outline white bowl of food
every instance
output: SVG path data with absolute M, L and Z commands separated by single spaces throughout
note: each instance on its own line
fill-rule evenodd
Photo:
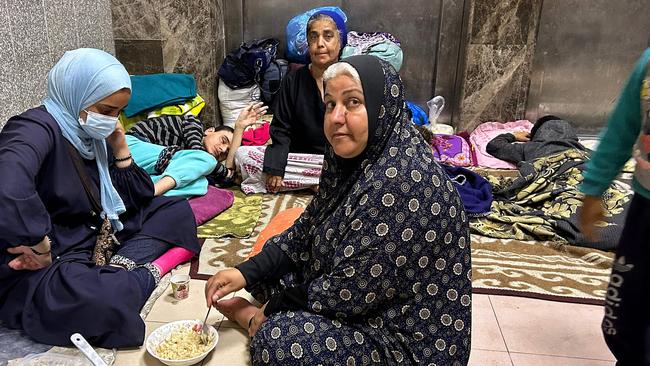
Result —
M 201 332 L 196 330 L 201 326 L 202 321 L 196 320 L 181 320 L 168 323 L 156 329 L 147 337 L 146 344 L 146 348 L 149 353 L 163 363 L 170 366 L 189 366 L 200 362 L 214 349 L 218 341 L 218 334 L 215 328 L 210 325 L 206 325 L 209 330 L 209 338 L 205 344 L 201 340 Z

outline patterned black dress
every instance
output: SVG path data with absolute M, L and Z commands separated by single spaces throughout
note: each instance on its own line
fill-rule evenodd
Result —
M 345 159 L 336 157 L 330 145 L 325 158 L 319 193 L 294 225 L 282 234 L 271 239 L 266 246 L 277 246 L 290 258 L 295 271 L 285 275 L 281 281 L 266 279 L 247 286 L 257 299 L 264 302 L 293 287 L 300 286 L 306 289 L 307 300 L 303 308 L 275 312 L 262 324 L 251 343 L 253 364 L 312 365 L 360 365 L 371 364 L 394 365 L 466 365 L 470 354 L 471 275 L 468 221 L 457 191 L 433 158 L 431 149 L 406 118 L 402 81 L 389 64 L 370 56 L 356 56 L 345 60 L 356 68 L 361 78 L 368 113 L 369 129 L 368 146 L 359 158 Z

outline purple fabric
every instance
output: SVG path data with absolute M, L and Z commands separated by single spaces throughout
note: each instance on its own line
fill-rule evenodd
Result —
M 516 169 L 515 165 L 494 157 L 486 152 L 486 145 L 495 137 L 504 133 L 511 133 L 519 131 L 530 131 L 534 125 L 530 121 L 526 120 L 516 120 L 518 121 L 504 123 L 496 122 L 485 122 L 478 126 L 470 135 L 470 141 L 475 149 L 478 165 L 483 167 L 501 169 Z
M 377 44 L 382 43 L 387 41 L 392 42 L 401 47 L 401 42 L 395 37 L 392 34 L 384 32 L 362 32 L 350 31 L 347 36 L 348 36 L 348 45 L 352 46 L 360 52 L 354 54 L 362 54 L 367 52 L 369 48 Z
M 442 163 L 460 167 L 472 166 L 471 150 L 469 145 L 466 140 L 459 136 L 443 134 L 436 134 L 431 144 L 433 149 L 434 157 L 436 160 Z
M 213 186 L 208 186 L 208 191 L 204 196 L 192 198 L 188 200 L 195 217 L 197 226 L 201 225 L 215 217 L 222 212 L 231 207 L 234 201 L 234 192 L 224 189 L 217 188 Z

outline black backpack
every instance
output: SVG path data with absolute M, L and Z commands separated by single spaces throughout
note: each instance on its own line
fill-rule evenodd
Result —
M 277 39 L 271 38 L 256 40 L 247 42 L 243 42 L 238 49 L 228 54 L 218 71 L 219 78 L 228 86 L 233 89 L 248 87 L 254 84 L 260 84 L 264 74 L 275 59 L 279 42 Z
M 267 105 L 272 106 L 278 91 L 280 90 L 283 78 L 285 77 L 288 71 L 288 61 L 283 59 L 275 59 L 267 69 L 259 85 L 261 94 L 261 100 Z

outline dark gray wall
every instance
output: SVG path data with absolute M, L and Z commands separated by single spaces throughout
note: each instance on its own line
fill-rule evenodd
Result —
M 248 0 L 233 0 L 224 2 L 225 36 L 226 49 L 229 51 L 235 48 L 244 40 L 265 37 L 274 37 L 281 41 L 280 55 L 284 53 L 286 45 L 285 27 L 289 20 L 297 14 L 318 6 L 340 6 L 348 16 L 347 29 L 364 32 L 383 31 L 393 34 L 401 41 L 404 54 L 404 62 L 400 73 L 405 83 L 407 98 L 425 108 L 425 102 L 435 95 L 443 95 L 450 105 L 454 104 L 458 60 L 460 44 L 464 0 L 415 0 L 407 1 L 346 0 L 330 1 L 307 0 L 299 1 L 273 0 L 262 1 Z M 440 118 L 444 122 L 452 119 L 451 108 Z
M 581 133 L 590 134 L 595 133 L 605 124 L 607 116 L 614 106 L 615 101 L 635 61 L 647 46 L 650 35 L 648 28 L 648 16 L 650 12 L 650 0 L 628 0 L 622 1 L 600 0 L 544 0 L 536 49 L 534 58 L 527 112 L 526 116 L 531 120 L 547 114 L 554 114 L 572 121 Z

